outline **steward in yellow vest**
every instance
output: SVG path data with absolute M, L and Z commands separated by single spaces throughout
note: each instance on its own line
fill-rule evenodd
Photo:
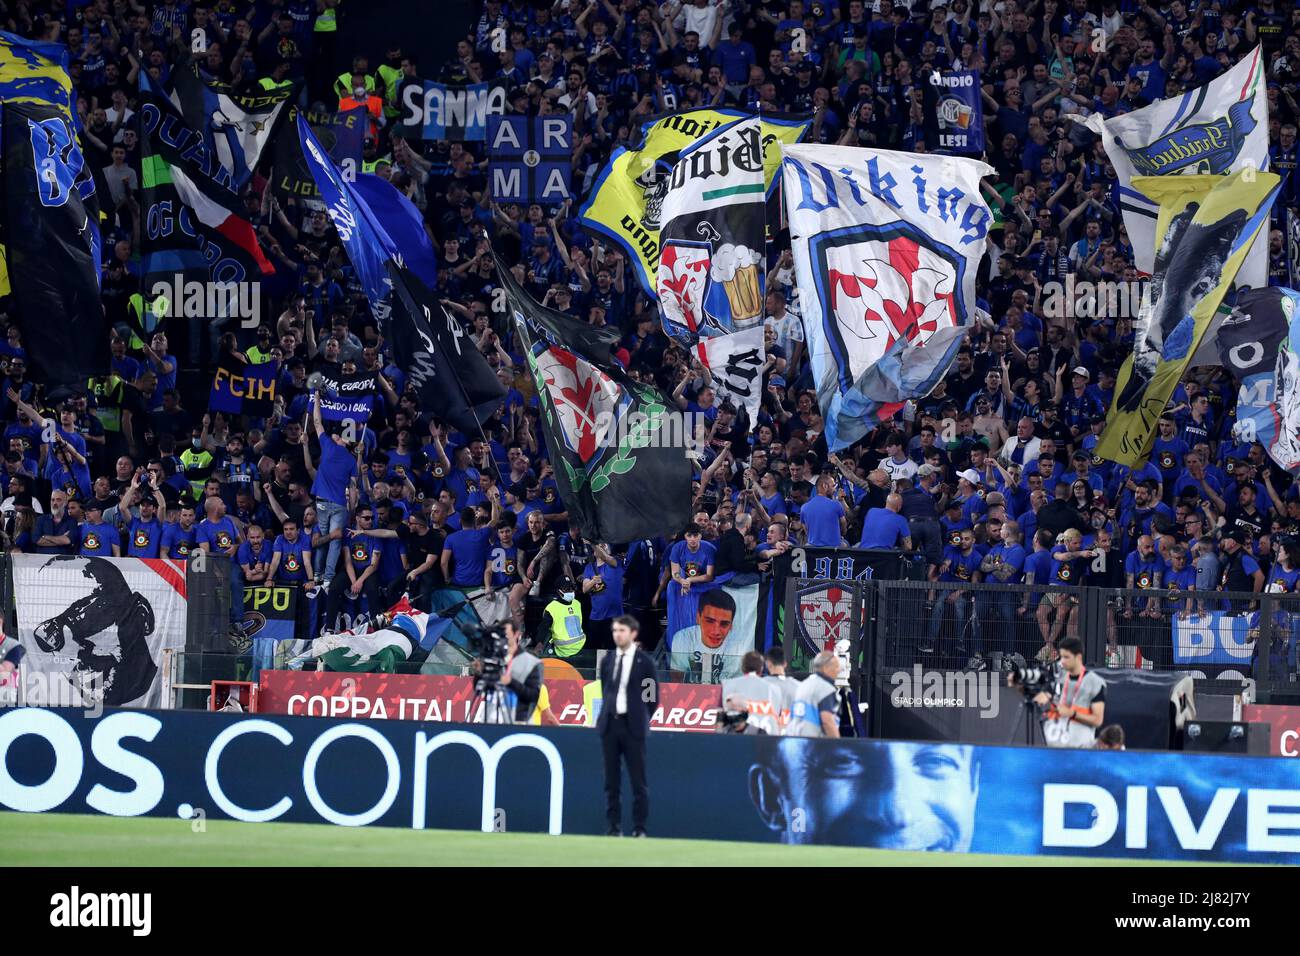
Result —
M 585 645 L 585 634 L 583 630 L 582 609 L 573 590 L 568 590 L 546 605 L 543 612 L 541 633 L 545 635 L 547 647 L 555 657 L 568 658 L 579 653 Z

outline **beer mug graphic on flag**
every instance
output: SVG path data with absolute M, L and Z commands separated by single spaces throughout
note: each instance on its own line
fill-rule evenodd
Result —
M 947 97 L 940 101 L 938 113 L 941 126 L 946 127 L 955 127 L 961 130 L 967 130 L 970 126 L 973 114 L 972 108 L 962 100 L 954 97 Z

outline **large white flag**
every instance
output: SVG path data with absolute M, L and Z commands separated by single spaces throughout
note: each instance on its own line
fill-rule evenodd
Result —
M 183 650 L 186 636 L 187 592 L 185 563 L 161 559 L 87 557 L 67 555 L 17 555 L 14 560 L 14 596 L 19 640 L 25 649 L 23 683 L 28 703 L 138 707 L 163 706 L 165 649 Z
M 1258 47 L 1229 71 L 1208 83 L 1174 98 L 1159 100 L 1149 106 L 1105 120 L 1097 112 L 1088 117 L 1088 126 L 1099 134 L 1119 180 L 1120 205 L 1138 269 L 1150 274 L 1155 266 L 1157 205 L 1131 186 L 1132 177 L 1202 173 L 1220 175 L 1249 167 L 1265 171 L 1268 167 L 1269 129 L 1262 49 Z M 1237 277 L 1238 284 L 1258 288 L 1268 285 L 1268 229 L 1261 231 Z
M 850 445 L 909 399 L 927 395 L 950 366 L 974 316 L 976 271 L 984 254 L 991 215 L 978 189 L 981 177 L 993 173 L 991 166 L 973 159 L 837 146 L 801 145 L 784 147 L 784 192 L 796 269 L 799 307 L 830 450 Z
M 763 324 L 751 328 L 726 335 L 701 338 L 695 348 L 702 364 L 709 369 L 717 392 L 738 408 L 746 407 L 751 425 L 756 423 L 762 396 L 762 372 L 766 362 Z

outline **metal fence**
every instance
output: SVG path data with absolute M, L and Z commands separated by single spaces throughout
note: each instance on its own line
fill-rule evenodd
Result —
M 1026 663 L 1053 658 L 1053 647 L 1063 636 L 1076 636 L 1083 642 L 1085 659 L 1092 664 L 1188 672 L 1203 680 L 1254 680 L 1260 692 L 1297 686 L 1297 645 L 1300 634 L 1300 594 L 1264 594 L 1013 585 L 871 581 L 873 606 L 866 633 L 876 668 L 910 667 L 918 663 L 936 669 L 1002 669 L 1017 655 Z

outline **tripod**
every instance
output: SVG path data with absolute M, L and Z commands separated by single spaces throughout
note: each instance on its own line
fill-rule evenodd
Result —
M 470 722 L 488 724 L 509 725 L 514 723 L 514 717 L 508 702 L 505 691 L 495 681 L 490 687 L 479 682 L 476 686 L 476 693 L 471 701 L 468 715 Z M 483 705 L 480 713 L 479 703 Z
M 1015 726 L 1007 742 L 1013 745 L 1033 746 L 1037 743 L 1036 730 L 1041 737 L 1039 714 L 1037 705 L 1029 697 L 1022 697 L 1020 717 L 1016 721 Z

